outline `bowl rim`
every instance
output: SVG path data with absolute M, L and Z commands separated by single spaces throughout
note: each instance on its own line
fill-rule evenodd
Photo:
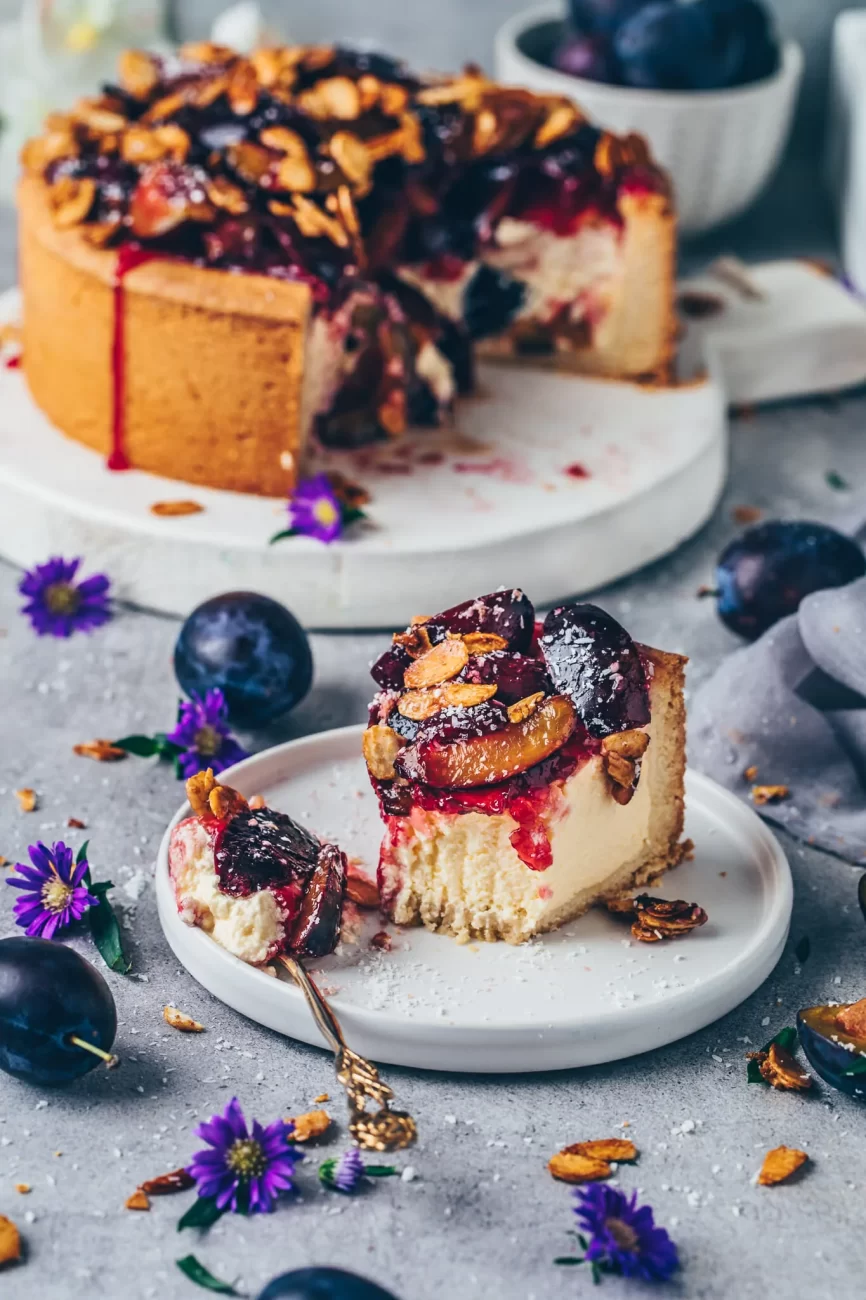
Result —
M 547 3 L 523 10 L 505 21 L 497 31 L 495 38 L 495 52 L 506 51 L 511 60 L 531 70 L 542 70 L 563 93 L 579 101 L 585 96 L 621 98 L 637 105 L 642 101 L 648 105 L 667 106 L 687 105 L 691 110 L 703 107 L 711 108 L 760 97 L 781 86 L 798 82 L 804 67 L 804 54 L 801 44 L 790 37 L 781 41 L 781 56 L 778 69 L 772 76 L 740 86 L 708 91 L 680 91 L 616 85 L 565 73 L 541 63 L 523 52 L 518 43 L 519 38 L 532 29 L 545 23 L 565 21 L 561 6 Z

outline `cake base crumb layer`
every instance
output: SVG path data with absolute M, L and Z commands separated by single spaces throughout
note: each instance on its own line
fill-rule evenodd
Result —
M 642 647 L 651 680 L 651 737 L 634 797 L 624 806 L 613 798 L 601 755 L 589 757 L 572 776 L 549 787 L 547 801 L 539 816 L 552 850 L 553 864 L 543 871 L 532 870 L 521 860 L 511 841 L 519 826 L 510 814 L 451 814 L 414 808 L 410 816 L 389 816 L 380 857 L 380 891 L 391 918 L 399 924 L 421 924 L 465 942 L 474 938 L 519 943 L 582 914 L 595 903 L 645 884 L 682 860 L 685 716 L 682 696 L 684 659 Z

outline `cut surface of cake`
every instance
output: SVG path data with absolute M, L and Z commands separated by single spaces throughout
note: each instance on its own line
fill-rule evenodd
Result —
M 674 347 L 675 222 L 668 182 L 637 135 L 620 139 L 591 125 L 569 100 L 498 85 L 474 69 L 452 78 L 420 78 L 394 59 L 334 46 L 260 50 L 248 59 L 219 46 L 196 42 L 169 58 L 133 51 L 122 57 L 118 83 L 48 120 L 44 133 L 25 146 L 20 205 L 24 372 L 35 400 L 63 432 L 108 457 L 111 468 L 131 466 L 194 483 L 277 496 L 292 490 L 312 450 L 355 448 L 449 422 L 458 396 L 473 389 L 473 352 L 619 378 L 665 377 Z
M 345 855 L 333 844 L 323 843 L 285 814 L 265 807 L 252 809 L 237 791 L 217 783 L 210 770 L 187 780 L 187 793 L 194 814 L 174 826 L 169 845 L 169 873 L 179 913 L 184 923 L 201 928 L 235 956 L 251 964 L 262 965 L 282 953 L 318 958 L 334 950 L 339 937 L 347 867 Z
M 463 941 L 474 938 L 518 943 L 582 914 L 595 902 L 620 895 L 655 878 L 681 860 L 685 753 L 684 658 L 635 643 L 615 619 L 590 603 L 558 606 L 537 625 L 530 600 L 516 590 L 497 592 L 414 621 L 373 665 L 372 674 L 380 690 L 372 702 L 363 751 L 386 825 L 379 860 L 379 890 L 385 912 L 399 924 L 422 924 Z

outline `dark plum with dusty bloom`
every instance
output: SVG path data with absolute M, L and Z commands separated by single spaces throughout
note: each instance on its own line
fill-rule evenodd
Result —
M 211 598 L 194 609 L 184 623 L 175 646 L 174 667 L 179 684 L 188 695 L 205 696 L 209 690 L 221 690 L 232 724 L 255 729 L 268 724 L 293 708 L 307 695 L 312 681 L 313 661 L 308 639 L 298 620 L 279 602 L 254 592 L 230 592 Z
M 228 723 L 226 702 L 221 690 L 209 690 L 203 698 L 195 696 L 189 701 L 180 701 L 176 726 L 166 737 L 168 742 L 179 749 L 177 760 L 179 773 L 185 779 L 209 768 L 217 774 L 249 756 L 231 734 Z
M 117 1063 L 110 1053 L 118 1025 L 112 993 L 102 975 L 72 948 L 47 940 L 20 936 L 0 940 L 0 1068 L 17 1078 L 41 1086 L 63 1084 L 80 1077 L 104 1062 Z
M 22 892 L 13 909 L 17 924 L 26 930 L 27 936 L 40 936 L 47 939 L 81 919 L 90 907 L 98 905 L 99 900 L 87 888 L 88 863 L 85 857 L 75 862 L 72 849 L 60 841 L 49 847 L 40 842 L 27 848 L 31 864 L 16 864 L 17 875 L 8 876 L 6 884 Z
M 82 581 L 75 581 L 82 561 L 80 557 L 68 560 L 61 557 L 53 557 L 46 562 L 26 572 L 19 583 L 18 591 L 28 599 L 21 611 L 28 618 L 37 634 L 67 638 L 77 631 L 88 632 L 106 623 L 112 615 L 109 599 L 110 581 L 105 574 L 96 574 Z
M 564 1264 L 590 1264 L 595 1281 L 603 1272 L 650 1282 L 667 1282 L 679 1268 L 678 1249 L 665 1230 L 655 1225 L 653 1212 L 650 1206 L 638 1206 L 636 1191 L 629 1197 L 616 1188 L 601 1183 L 576 1189 L 574 1210 L 579 1226 L 578 1238 L 584 1251 L 583 1257 L 565 1257 L 556 1262 Z
M 342 1269 L 312 1266 L 299 1269 L 278 1276 L 271 1280 L 259 1294 L 258 1300 L 395 1300 L 395 1296 L 375 1283 Z
M 199 1197 L 212 1198 L 218 1211 L 246 1214 L 269 1213 L 280 1196 L 294 1189 L 295 1167 L 304 1157 L 290 1142 L 293 1124 L 279 1120 L 265 1127 L 255 1120 L 248 1126 L 237 1098 L 232 1098 L 222 1115 L 217 1114 L 194 1130 L 208 1145 L 193 1156 L 187 1171 L 196 1181 Z

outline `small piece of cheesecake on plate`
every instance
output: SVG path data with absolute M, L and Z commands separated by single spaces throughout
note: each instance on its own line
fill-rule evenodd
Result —
M 180 917 L 185 923 L 200 927 L 229 952 L 248 963 L 262 965 L 282 953 L 318 958 L 334 950 L 339 938 L 347 867 L 345 855 L 333 844 L 323 843 L 286 814 L 264 807 L 251 809 L 245 798 L 232 788 L 217 783 L 210 769 L 187 780 L 186 789 L 193 815 L 179 822 L 172 831 L 169 848 L 169 872 Z
M 362 748 L 386 826 L 379 859 L 379 888 L 383 909 L 397 924 L 422 924 L 463 941 L 475 938 L 519 943 L 582 914 L 595 903 L 643 885 L 682 860 L 685 755 L 684 658 L 635 643 L 615 619 L 593 604 L 559 605 L 537 624 L 532 604 L 520 590 L 502 591 L 462 603 L 440 614 L 415 618 L 371 668 L 379 690 L 373 701 Z

